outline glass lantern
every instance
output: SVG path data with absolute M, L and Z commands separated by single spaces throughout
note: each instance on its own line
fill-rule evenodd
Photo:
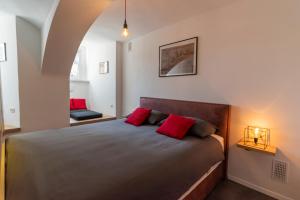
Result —
M 266 128 L 257 127 L 253 126 L 249 126 L 244 129 L 244 145 L 257 148 L 260 149 L 266 149 L 270 144 L 270 129 Z

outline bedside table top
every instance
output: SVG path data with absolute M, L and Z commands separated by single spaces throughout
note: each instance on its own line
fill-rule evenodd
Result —
M 262 145 L 253 145 L 253 143 L 249 144 L 245 143 L 244 142 L 242 139 L 241 141 L 237 143 L 237 146 L 246 150 L 251 150 L 264 153 L 269 154 L 274 156 L 276 154 L 277 148 L 272 146 L 268 146 L 264 149 Z

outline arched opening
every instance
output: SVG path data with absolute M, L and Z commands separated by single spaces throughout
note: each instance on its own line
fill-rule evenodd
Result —
M 4 109 L 5 121 L 8 125 L 16 127 L 22 127 L 22 132 L 41 130 L 51 128 L 59 128 L 69 126 L 69 110 L 68 106 L 69 90 L 69 75 L 74 56 L 82 39 L 94 21 L 109 3 L 108 0 L 99 1 L 97 0 L 83 0 L 73 4 L 69 1 L 53 1 L 53 6 L 44 4 L 38 3 L 48 15 L 47 19 L 43 18 L 40 24 L 35 24 L 31 19 L 30 10 L 22 4 L 12 4 L 6 3 L 4 9 L 9 8 L 7 12 L 10 12 L 13 22 L 10 28 L 4 28 L 1 32 L 0 37 L 7 35 L 13 37 L 12 42 L 5 38 L 2 40 L 7 43 L 8 56 L 8 60 L 4 65 L 14 65 L 12 66 L 3 66 L 1 70 L 5 74 L 2 85 L 4 86 Z M 20 9 L 23 13 L 26 19 L 17 16 Z M 3 33 L 11 29 L 15 32 L 8 34 Z M 13 99 L 6 100 L 8 95 L 13 96 Z M 74 12 L 68 12 L 71 6 Z M 115 116 L 115 112 L 107 112 Z M 10 20 L 2 20 L 6 23 Z M 110 104 L 113 108 L 116 104 Z M 84 73 L 78 69 L 80 74 Z M 7 76 L 8 73 L 14 76 Z M 83 79 L 80 76 L 76 79 Z M 65 37 L 67 33 L 70 37 Z M 47 30 L 48 34 L 43 33 Z M 64 26 L 68 23 L 68 27 Z
M 119 75 L 121 68 L 119 60 L 121 55 L 118 50 L 121 44 L 115 40 L 110 39 L 100 34 L 95 34 L 92 29 L 91 29 L 82 41 L 75 57 L 70 74 L 70 103 L 75 99 L 85 99 L 87 109 L 94 112 L 101 113 L 104 117 L 94 116 L 87 117 L 89 124 L 94 121 L 89 118 L 93 118 L 96 122 L 113 118 L 120 116 L 120 106 L 118 101 L 121 96 L 118 83 L 121 81 Z M 70 121 L 71 125 L 82 124 L 83 119 L 80 120 L 72 115 Z M 74 112 L 71 107 L 69 112 L 73 113 L 76 112 L 76 107 Z

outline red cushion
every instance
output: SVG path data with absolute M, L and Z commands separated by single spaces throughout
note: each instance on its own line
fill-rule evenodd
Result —
M 74 99 L 72 100 L 73 104 L 73 110 L 82 110 L 87 109 L 86 102 L 86 100 L 84 99 Z
M 186 134 L 191 127 L 195 124 L 195 120 L 188 118 L 171 114 L 166 120 L 156 131 L 161 134 L 171 137 L 179 139 L 183 139 Z
M 73 99 L 70 99 L 70 110 L 74 110 Z
M 142 108 L 137 108 L 134 112 L 130 114 L 130 115 L 125 122 L 136 126 L 140 126 L 150 115 L 151 114 L 151 110 L 150 109 Z

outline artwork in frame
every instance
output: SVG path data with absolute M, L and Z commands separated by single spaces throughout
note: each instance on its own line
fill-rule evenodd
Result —
M 7 61 L 6 48 L 6 43 L 0 43 L 0 62 L 4 62 Z
M 181 76 L 190 75 L 197 75 L 197 67 L 198 45 L 198 37 L 192 38 L 176 42 L 160 46 L 159 49 L 159 77 Z
M 109 61 L 104 61 L 106 62 L 100 62 L 99 65 L 99 73 L 102 74 L 108 74 L 109 72 Z

